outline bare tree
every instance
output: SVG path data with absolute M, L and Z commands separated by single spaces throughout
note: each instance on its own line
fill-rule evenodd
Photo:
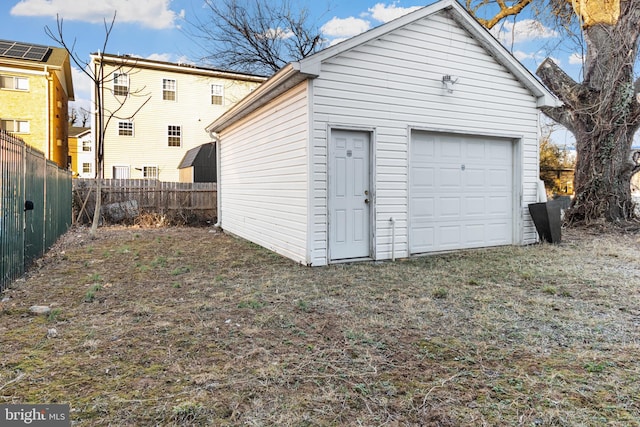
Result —
M 95 102 L 93 106 L 97 123 L 94 124 L 96 143 L 96 200 L 90 235 L 95 238 L 101 215 L 101 181 L 104 175 L 104 136 L 110 122 L 114 118 L 118 119 L 129 120 L 135 116 L 149 100 L 150 96 L 131 114 L 124 116 L 118 116 L 130 96 L 118 98 L 118 105 L 112 110 L 105 109 L 104 100 L 104 90 L 113 91 L 105 88 L 113 86 L 107 83 L 113 82 L 117 75 L 126 72 L 126 68 L 133 69 L 136 60 L 131 60 L 131 65 L 126 61 L 121 65 L 105 72 L 104 57 L 108 42 L 116 20 L 115 12 L 110 22 L 104 21 L 105 38 L 101 49 L 98 54 L 99 59 L 92 68 L 88 61 L 81 58 L 75 51 L 75 39 L 70 46 L 64 38 L 63 25 L 63 19 L 57 16 L 57 24 L 55 32 L 46 25 L 45 30 L 47 35 L 65 49 L 73 62 L 92 82 L 96 96 Z M 144 88 L 128 94 L 132 96 L 148 96 L 143 93 Z M 83 115 L 83 126 L 89 117 L 88 111 L 85 119 Z
M 90 118 L 90 111 L 86 109 L 81 107 L 79 111 L 81 126 L 86 128 Z
M 305 7 L 295 10 L 290 0 L 275 1 L 265 0 L 205 0 L 204 4 L 208 13 L 206 17 L 198 18 L 190 24 L 189 34 L 202 48 L 207 53 L 203 60 L 219 68 L 269 75 L 274 73 L 289 62 L 301 59 L 318 51 L 322 46 L 322 39 L 319 27 L 310 23 L 308 11 Z
M 71 126 L 75 125 L 78 119 L 78 113 L 75 107 L 73 107 L 69 112 L 69 123 Z
M 577 162 L 574 181 L 575 195 L 567 219 L 571 222 L 591 222 L 601 220 L 616 222 L 628 220 L 634 217 L 633 203 L 630 190 L 630 178 L 640 167 L 632 158 L 631 153 L 633 138 L 640 125 L 640 104 L 638 96 L 640 89 L 640 80 L 634 80 L 634 67 L 637 61 L 640 32 L 640 0 L 548 0 L 544 3 L 560 24 L 559 29 L 572 28 L 572 23 L 578 25 L 586 44 L 582 82 L 576 82 L 550 59 L 545 60 L 535 72 L 547 87 L 564 103 L 561 107 L 542 109 L 545 114 L 571 131 L 576 139 Z M 498 1 L 502 11 L 515 4 L 523 5 L 519 11 L 532 2 L 528 0 Z M 469 5 L 472 1 L 467 3 L 467 7 L 473 14 L 478 11 Z

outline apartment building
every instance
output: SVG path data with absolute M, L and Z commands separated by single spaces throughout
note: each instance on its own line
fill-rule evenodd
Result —
M 0 128 L 12 133 L 24 140 L 27 144 L 43 152 L 47 158 L 57 163 L 61 168 L 69 167 L 68 131 L 68 102 L 74 100 L 74 93 L 69 55 L 65 49 L 6 40 L 0 40 Z
M 127 56 L 95 53 L 91 57 L 91 62 L 97 75 L 103 74 L 100 89 L 93 94 L 94 106 L 101 98 L 104 105 L 102 119 L 96 115 L 93 120 L 92 137 L 94 141 L 98 140 L 96 133 L 102 123 L 106 124 L 104 139 L 104 178 L 134 179 L 139 178 L 154 178 L 164 181 L 180 181 L 179 167 L 186 153 L 193 148 L 212 141 L 205 129 L 212 117 L 218 117 L 262 83 L 265 77 L 200 67 L 186 64 L 157 61 Z

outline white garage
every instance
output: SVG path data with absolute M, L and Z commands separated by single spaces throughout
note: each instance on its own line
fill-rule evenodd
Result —
M 514 203 L 514 142 L 508 139 L 491 138 L 429 132 L 413 132 L 411 136 L 410 157 L 410 208 L 410 253 L 414 254 L 457 249 L 514 244 L 514 222 L 516 207 Z
M 536 201 L 539 170 L 538 137 L 539 107 L 559 105 L 553 95 L 454 0 L 442 0 L 286 66 L 206 128 L 217 146 L 219 227 L 306 265 L 316 266 L 361 260 L 384 260 L 466 248 L 533 243 L 538 238 L 526 206 Z

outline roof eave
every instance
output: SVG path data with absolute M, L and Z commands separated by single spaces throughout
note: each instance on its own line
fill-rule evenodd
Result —
M 91 53 L 90 58 L 92 63 L 97 63 L 101 61 L 107 64 L 128 67 L 136 67 L 160 70 L 164 70 L 181 73 L 211 76 L 259 83 L 267 80 L 267 77 L 239 72 L 195 66 L 189 64 L 173 63 L 161 61 L 150 60 L 134 56 L 121 56 L 105 53 Z
M 283 93 L 307 79 L 317 77 L 317 74 L 300 71 L 300 62 L 293 62 L 284 67 L 265 82 L 205 128 L 206 132 L 218 132 L 247 116 L 268 103 Z

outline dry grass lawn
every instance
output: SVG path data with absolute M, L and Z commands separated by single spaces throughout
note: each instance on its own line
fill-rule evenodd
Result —
M 147 425 L 422 426 L 640 426 L 640 234 L 583 230 L 565 230 L 562 244 L 475 250 L 392 262 L 348 264 L 317 268 L 303 267 L 247 242 L 206 228 L 102 228 L 97 239 L 89 240 L 86 228 L 70 230 L 29 275 L 4 293 L 0 305 L 0 403 L 70 403 L 74 425 L 143 426 Z M 31 305 L 49 305 L 54 310 L 47 316 L 29 314 Z

